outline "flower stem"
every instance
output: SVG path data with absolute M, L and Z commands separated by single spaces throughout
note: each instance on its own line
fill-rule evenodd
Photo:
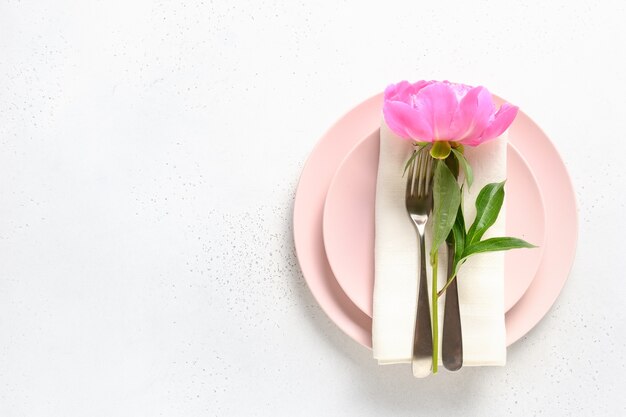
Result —
M 433 346 L 432 363 L 433 374 L 437 374 L 438 362 L 438 290 L 437 292 L 438 284 L 437 274 L 438 272 L 438 248 L 434 253 L 432 260 L 432 333 Z
M 438 297 L 440 297 L 446 290 L 452 282 L 456 279 L 456 275 L 454 276 L 449 278 L 444 286 L 438 293 Z

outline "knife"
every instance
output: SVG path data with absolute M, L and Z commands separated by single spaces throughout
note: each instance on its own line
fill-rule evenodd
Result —
M 463 351 L 461 325 L 458 294 L 457 282 L 456 277 L 448 287 L 445 293 L 445 298 L 444 317 L 442 335 L 442 361 L 445 368 L 451 371 L 457 371 L 462 367 L 463 361 Z M 446 240 L 448 256 L 447 275 L 449 276 L 453 267 L 455 251 L 454 250 L 454 242 L 450 239 Z

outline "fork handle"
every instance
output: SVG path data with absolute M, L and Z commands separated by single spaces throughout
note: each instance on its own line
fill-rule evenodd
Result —
M 457 280 L 455 279 L 448 287 L 446 291 L 444 317 L 442 336 L 442 361 L 445 368 L 451 371 L 457 371 L 462 367 L 463 361 L 462 335 L 458 294 Z M 448 245 L 448 276 L 452 270 L 454 258 L 454 249 L 452 245 Z
M 420 251 L 420 267 L 417 311 L 415 323 L 413 348 L 412 363 L 413 374 L 417 377 L 423 377 L 427 376 L 431 373 L 432 365 L 432 355 L 433 351 L 432 332 L 430 311 L 427 280 L 427 271 L 425 241 L 423 230 L 418 230 Z

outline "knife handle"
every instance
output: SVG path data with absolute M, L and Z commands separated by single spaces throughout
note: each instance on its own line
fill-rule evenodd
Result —
M 445 368 L 451 371 L 457 371 L 462 367 L 463 361 L 463 353 L 461 323 L 458 294 L 457 280 L 456 277 L 446 290 L 445 297 L 444 318 L 442 334 L 442 361 Z M 448 275 L 452 272 L 454 257 L 454 249 L 452 245 L 447 244 L 448 254 Z

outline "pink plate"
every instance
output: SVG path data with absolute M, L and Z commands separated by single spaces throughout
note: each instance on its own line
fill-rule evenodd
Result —
M 343 161 L 332 180 L 326 199 L 323 218 L 324 242 L 328 259 L 337 280 L 347 295 L 360 309 L 371 317 L 374 280 L 374 213 L 379 145 L 378 130 L 358 144 Z M 506 208 L 507 235 L 522 238 L 540 247 L 533 250 L 507 252 L 505 256 L 505 311 L 509 310 L 522 296 L 534 278 L 541 262 L 545 231 L 544 226 L 544 210 L 538 185 L 528 166 L 513 145 L 509 143 L 507 167 Z
M 382 93 L 362 103 L 341 118 L 320 140 L 310 156 L 302 172 L 295 198 L 293 220 L 295 246 L 300 266 L 309 288 L 324 311 L 339 327 L 357 342 L 371 348 L 371 318 L 357 307 L 344 292 L 333 275 L 325 253 L 322 230 L 322 222 L 324 203 L 332 178 L 343 160 L 355 145 L 378 129 L 382 104 Z M 506 314 L 507 343 L 511 344 L 532 329 L 550 309 L 566 280 L 574 258 L 577 236 L 576 202 L 572 186 L 565 167 L 552 143 L 532 120 L 520 112 L 510 131 L 510 140 L 526 161 L 535 176 L 543 197 L 545 213 L 545 239 L 543 247 L 543 257 L 535 278 L 522 298 Z

